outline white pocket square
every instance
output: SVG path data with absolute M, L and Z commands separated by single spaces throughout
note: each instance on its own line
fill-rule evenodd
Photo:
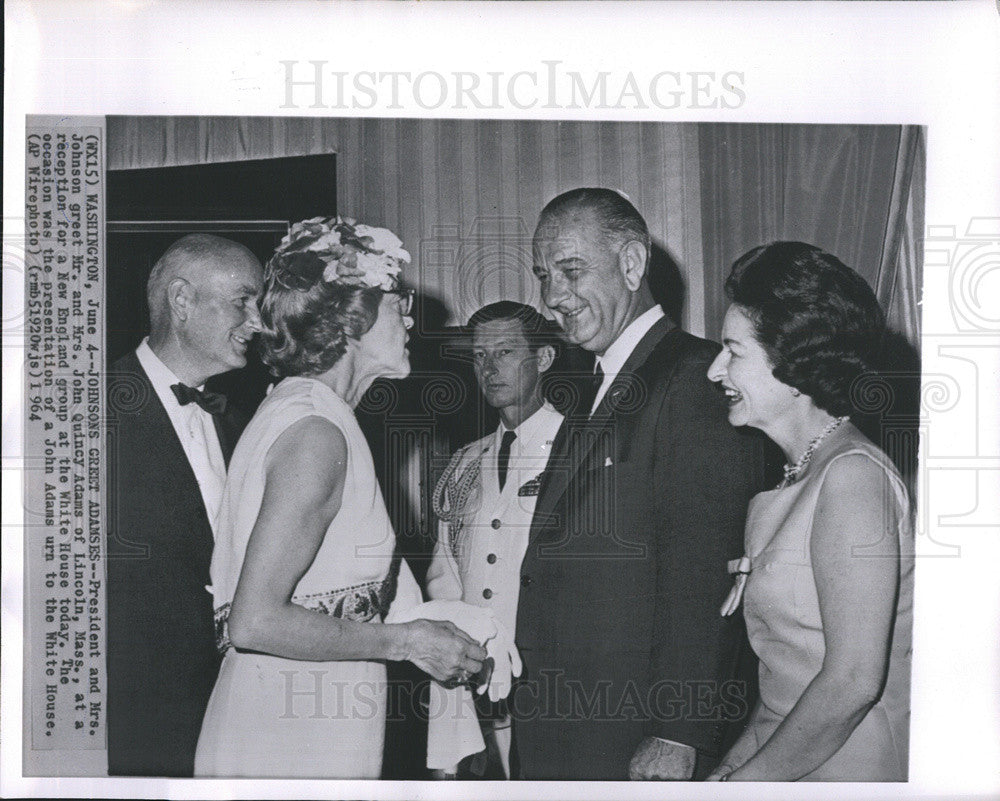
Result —
M 613 465 L 613 461 L 612 461 L 611 457 L 606 457 L 604 464 L 604 467 L 608 467 Z

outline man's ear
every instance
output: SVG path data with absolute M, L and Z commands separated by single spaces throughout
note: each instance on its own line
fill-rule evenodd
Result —
M 539 347 L 537 353 L 537 358 L 538 370 L 540 374 L 548 370 L 554 362 L 556 355 L 555 348 L 551 345 L 546 344 Z
M 184 278 L 177 277 L 168 284 L 167 291 L 167 301 L 173 316 L 183 321 L 187 319 L 190 314 L 194 298 L 194 287 Z
M 632 240 L 623 246 L 619 254 L 619 265 L 627 287 L 632 292 L 637 292 L 646 273 L 648 254 L 647 248 L 638 240 Z

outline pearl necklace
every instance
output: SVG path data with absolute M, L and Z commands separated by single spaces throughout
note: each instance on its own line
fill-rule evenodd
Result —
M 823 430 L 820 434 L 811 441 L 802 455 L 794 465 L 785 464 L 783 468 L 784 476 L 776 489 L 781 489 L 793 484 L 809 463 L 813 454 L 821 442 L 844 422 L 849 420 L 849 416 L 842 416 L 833 419 Z

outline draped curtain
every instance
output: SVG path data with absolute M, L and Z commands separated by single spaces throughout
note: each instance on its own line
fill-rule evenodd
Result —
M 862 273 L 876 290 L 891 323 L 915 348 L 918 344 L 922 253 L 924 144 L 922 128 L 907 126 L 728 124 L 319 118 L 108 117 L 108 163 L 110 168 L 150 167 L 336 152 L 338 159 L 337 207 L 345 214 L 394 229 L 415 255 L 414 280 L 446 306 L 451 322 L 463 321 L 477 306 L 504 297 L 539 305 L 538 291 L 530 275 L 530 237 L 540 208 L 558 192 L 584 184 L 622 189 L 646 216 L 655 243 L 679 264 L 684 299 L 681 323 L 694 333 L 717 339 L 726 305 L 723 284 L 731 262 L 749 248 L 776 239 L 800 239 L 825 248 Z
M 338 161 L 337 207 L 342 214 L 396 231 L 415 258 L 408 279 L 445 305 L 449 323 L 462 323 L 481 305 L 504 298 L 540 306 L 537 284 L 531 273 L 531 239 L 540 208 L 560 191 L 580 186 L 607 186 L 625 191 L 647 217 L 654 240 L 680 264 L 688 284 L 683 322 L 700 334 L 704 317 L 698 133 L 694 126 L 675 123 L 313 118 L 108 117 L 108 164 L 111 169 L 153 167 L 337 152 Z
M 892 327 L 914 347 L 919 347 L 920 326 L 918 300 L 921 286 L 924 146 L 922 128 L 910 126 L 699 124 L 702 186 L 701 199 L 706 284 L 705 289 L 705 327 L 711 337 L 717 337 L 726 306 L 723 282 L 733 260 L 754 246 L 779 239 L 809 242 L 829 251 L 862 274 L 875 290 Z
M 797 240 L 812 243 L 834 254 L 862 274 L 874 290 L 889 322 L 879 372 L 862 377 L 852 389 L 853 421 L 893 459 L 914 494 L 920 422 L 920 310 L 925 154 L 923 129 L 915 126 L 741 125 L 702 124 L 699 129 L 702 184 L 701 199 L 705 273 L 705 330 L 717 339 L 725 311 L 724 280 L 733 261 L 754 246 L 776 240 Z

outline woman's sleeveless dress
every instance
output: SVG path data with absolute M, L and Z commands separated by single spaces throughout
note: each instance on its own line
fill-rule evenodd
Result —
M 369 661 L 298 661 L 234 649 L 228 641 L 226 619 L 238 581 L 249 537 L 259 512 L 263 495 L 265 458 L 273 442 L 294 423 L 308 416 L 322 417 L 338 427 L 347 441 L 348 459 L 341 509 L 330 525 L 313 562 L 299 582 L 291 601 L 320 613 L 380 625 L 394 591 L 394 535 L 374 470 L 370 451 L 350 407 L 327 386 L 311 378 L 286 378 L 267 396 L 239 441 L 231 462 L 211 569 L 216 613 L 217 641 L 225 657 L 205 715 L 197 750 L 195 774 L 201 776 L 235 776 L 376 778 L 380 776 L 385 722 L 386 673 L 384 663 Z
M 752 563 L 744 594 L 744 612 L 750 642 L 760 661 L 760 702 L 749 726 L 761 748 L 787 715 L 821 667 L 826 650 L 810 553 L 810 538 L 817 501 L 827 470 L 837 458 L 858 453 L 877 463 L 888 476 L 893 495 L 879 500 L 888 508 L 895 503 L 899 520 L 898 532 L 901 558 L 900 583 L 887 680 L 881 697 L 838 752 L 803 780 L 819 781 L 906 781 L 907 773 L 913 586 L 913 537 L 906 490 L 896 470 L 886 456 L 850 424 L 844 424 L 821 444 L 803 480 L 788 487 L 758 494 L 750 503 L 746 531 L 746 552 Z

